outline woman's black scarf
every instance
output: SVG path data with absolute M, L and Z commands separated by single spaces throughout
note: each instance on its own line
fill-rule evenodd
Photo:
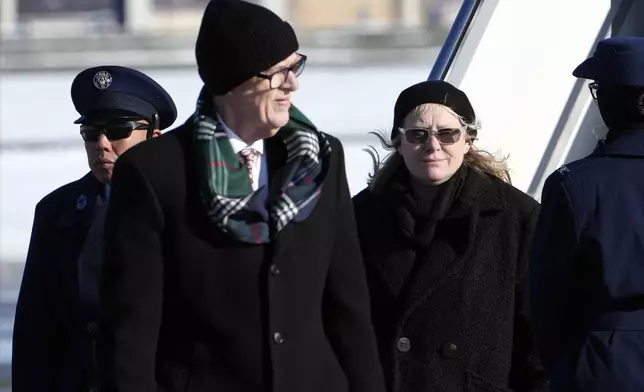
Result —
M 393 226 L 387 229 L 392 236 L 391 241 L 394 245 L 395 252 L 379 261 L 380 267 L 389 278 L 394 295 L 401 300 L 405 298 L 409 283 L 422 263 L 425 263 L 431 248 L 431 244 L 435 237 L 437 227 L 440 227 L 440 223 L 448 214 L 454 202 L 458 198 L 468 173 L 468 169 L 463 165 L 447 182 L 429 188 L 431 200 L 419 201 L 432 204 L 427 208 L 419 208 L 419 203 L 414 194 L 409 173 L 403 165 L 383 191 L 383 199 L 385 203 L 386 213 L 390 217 L 386 220 Z M 430 211 L 425 214 L 420 211 Z
M 428 247 L 434 237 L 434 233 L 437 223 L 447 215 L 454 201 L 459 195 L 467 176 L 468 169 L 463 164 L 448 181 L 439 185 L 428 186 L 429 200 L 416 200 L 412 186 L 409 171 L 403 166 L 396 174 L 384 191 L 396 226 L 395 230 L 404 241 L 408 241 L 411 245 L 423 248 Z M 420 208 L 420 203 L 427 203 L 431 203 L 430 207 Z M 430 211 L 425 214 L 420 211 Z

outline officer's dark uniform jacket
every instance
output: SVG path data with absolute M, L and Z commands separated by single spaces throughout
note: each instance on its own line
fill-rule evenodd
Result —
M 89 391 L 96 387 L 95 363 L 87 358 L 93 358 L 94 336 L 96 331 L 95 316 L 96 310 L 84 305 L 79 292 L 79 272 L 78 261 L 94 218 L 103 201 L 104 186 L 89 173 L 80 179 L 63 186 L 43 198 L 36 207 L 30 243 L 15 318 L 12 367 L 12 391 L 17 392 L 27 391 L 60 392 Z
M 644 286 L 644 166 L 644 130 L 634 131 L 610 132 L 607 140 L 588 157 L 561 167 L 548 178 L 543 190 L 541 215 L 532 249 L 531 293 L 532 321 L 543 361 L 549 370 L 553 391 L 614 391 L 625 392 L 644 391 Z
M 103 230 L 108 196 L 107 188 L 90 173 L 79 180 L 66 185 L 53 192 L 40 201 L 36 208 L 33 228 L 18 301 L 13 335 L 12 388 L 14 392 L 87 391 L 97 388 L 95 340 L 97 333 L 99 283 L 102 264 Z M 164 130 L 176 120 L 176 107 L 171 97 L 157 82 L 139 71 L 122 66 L 99 66 L 86 69 L 77 75 L 71 85 L 71 98 L 80 117 L 74 123 L 82 124 L 96 120 L 119 119 L 123 116 L 147 119 L 153 129 Z

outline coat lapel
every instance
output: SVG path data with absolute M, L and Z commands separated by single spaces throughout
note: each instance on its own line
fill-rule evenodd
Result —
M 80 179 L 76 184 L 76 188 L 69 193 L 70 197 L 63 201 L 62 210 L 58 223 L 58 228 L 63 229 L 73 227 L 81 227 L 85 230 L 87 230 L 92 221 L 97 204 L 101 195 L 101 185 L 90 172 Z
M 287 155 L 287 150 L 282 140 L 278 136 L 274 136 L 265 140 L 265 149 L 268 174 L 269 184 L 269 191 L 283 185 L 279 183 L 280 175 L 278 175 L 286 163 Z M 272 242 L 274 255 L 276 259 L 286 251 L 292 231 L 291 224 L 282 230 Z
M 79 298 L 85 309 L 92 313 L 99 307 L 98 296 L 100 273 L 102 267 L 103 253 L 103 231 L 108 202 L 102 202 L 96 209 L 92 223 L 89 228 L 82 249 L 78 258 L 78 282 Z
M 401 249 L 397 231 L 397 226 L 393 224 L 395 217 L 390 204 L 382 193 L 373 193 L 370 189 L 366 189 L 354 197 L 354 205 L 358 230 L 363 258 L 369 265 L 366 271 L 370 280 L 374 280 L 385 288 L 392 296 L 396 297 L 389 269 L 390 263 L 388 259 L 394 257 Z M 381 262 L 384 258 L 385 262 Z
M 459 203 L 458 209 L 443 220 L 437 223 L 436 234 L 432 243 L 428 248 L 417 251 L 417 267 L 415 273 L 410 278 L 406 295 L 403 300 L 403 323 L 419 305 L 426 301 L 436 288 L 461 269 L 465 261 L 470 258 L 475 238 L 479 214 L 478 204 L 465 204 Z
M 431 245 L 425 249 L 417 251 L 417 267 L 408 284 L 406 295 L 403 300 L 403 314 L 401 322 L 404 323 L 413 312 L 423 303 L 445 282 L 449 281 L 451 276 L 466 268 L 467 264 L 476 248 L 478 227 L 481 214 L 490 213 L 501 208 L 500 199 L 496 189 L 490 186 L 490 180 L 474 170 L 470 170 L 465 181 L 461 192 L 454 202 L 446 217 L 437 223 L 435 235 Z
M 60 261 L 60 278 L 62 282 L 60 286 L 64 292 L 63 296 L 69 300 L 65 301 L 67 312 L 74 315 L 78 290 L 78 258 L 94 216 L 101 192 L 102 186 L 90 172 L 78 181 L 74 183 L 72 188 L 65 192 L 65 196 L 60 201 L 60 214 L 56 223 L 58 230 L 56 234 L 57 250 L 55 257 Z

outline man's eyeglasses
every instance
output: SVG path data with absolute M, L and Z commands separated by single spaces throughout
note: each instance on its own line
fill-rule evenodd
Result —
M 135 120 L 121 119 L 117 120 L 111 121 L 103 125 L 82 124 L 80 127 L 80 132 L 82 137 L 85 142 L 96 142 L 101 134 L 105 135 L 108 140 L 112 141 L 121 140 L 130 137 L 130 136 L 134 130 L 149 130 L 150 126 L 149 124 L 140 123 Z
M 436 130 L 436 131 L 424 128 L 416 127 L 410 128 L 399 128 L 399 130 L 403 135 L 408 143 L 412 144 L 421 145 L 426 143 L 430 140 L 431 136 L 435 136 L 440 144 L 448 145 L 449 144 L 453 144 L 459 141 L 464 128 L 465 127 L 457 128 L 448 128 Z
M 289 72 L 293 72 L 295 77 L 299 77 L 302 73 L 305 67 L 307 57 L 302 54 L 297 54 L 301 57 L 297 62 L 290 67 L 282 69 L 271 74 L 265 74 L 261 73 L 256 75 L 258 77 L 269 80 L 271 90 L 281 87 L 288 79 Z
M 591 95 L 594 99 L 597 99 L 597 91 L 599 86 L 597 82 L 593 82 L 588 85 Z

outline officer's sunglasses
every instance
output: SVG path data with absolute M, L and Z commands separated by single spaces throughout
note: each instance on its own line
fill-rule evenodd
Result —
M 407 142 L 411 144 L 421 145 L 429 142 L 431 136 L 435 136 L 440 144 L 446 145 L 453 144 L 459 141 L 465 127 L 457 128 L 449 128 L 434 130 L 418 127 L 412 127 L 410 128 L 399 128 L 399 130 L 402 134 Z
M 149 124 L 140 123 L 133 119 L 119 119 L 110 121 L 103 125 L 82 124 L 80 127 L 80 132 L 82 137 L 85 142 L 96 142 L 101 134 L 105 135 L 108 140 L 111 141 L 121 140 L 130 137 L 134 130 L 149 130 L 150 126 Z
M 597 82 L 593 82 L 588 85 L 589 90 L 593 99 L 597 99 L 597 91 L 599 87 L 599 86 Z
M 264 79 L 269 80 L 271 90 L 281 87 L 288 79 L 289 72 L 293 72 L 296 78 L 300 76 L 304 70 L 307 58 L 305 55 L 297 53 L 301 58 L 294 64 L 290 67 L 282 69 L 271 74 L 265 74 L 261 73 L 256 75 L 256 76 Z

